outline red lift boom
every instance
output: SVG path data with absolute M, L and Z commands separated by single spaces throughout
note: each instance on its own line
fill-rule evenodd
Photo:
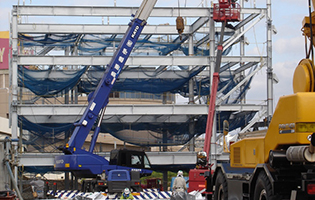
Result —
M 206 188 L 206 182 L 204 174 L 208 172 L 209 174 L 211 171 L 211 167 L 209 164 L 209 159 L 211 144 L 212 131 L 213 127 L 215 110 L 215 105 L 219 80 L 219 75 L 223 50 L 223 40 L 225 27 L 228 22 L 233 22 L 240 21 L 240 6 L 236 3 L 231 0 L 219 0 L 219 3 L 214 4 L 213 13 L 213 20 L 217 22 L 222 22 L 222 24 L 220 36 L 220 40 L 217 47 L 216 63 L 215 70 L 213 74 L 213 78 L 210 96 L 209 107 L 205 136 L 204 146 L 203 150 L 205 153 L 204 155 L 206 160 L 203 165 L 199 163 L 195 169 L 190 170 L 189 175 L 189 192 L 195 190 L 201 190 Z M 205 192 L 207 199 L 211 199 L 212 193 Z

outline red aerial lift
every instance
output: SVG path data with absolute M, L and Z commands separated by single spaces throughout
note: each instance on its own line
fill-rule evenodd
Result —
M 205 175 L 211 173 L 211 165 L 209 165 L 209 159 L 211 143 L 212 132 L 214 120 L 215 109 L 215 105 L 219 80 L 219 76 L 221 61 L 223 50 L 223 42 L 224 32 L 227 22 L 235 22 L 240 21 L 240 6 L 232 0 L 219 0 L 219 3 L 214 4 L 213 13 L 213 20 L 217 22 L 222 22 L 220 38 L 217 48 L 216 63 L 215 70 L 213 74 L 213 79 L 210 96 L 209 107 L 205 136 L 203 152 L 199 152 L 198 155 L 197 164 L 195 169 L 190 170 L 189 175 L 189 188 L 188 192 L 196 190 L 200 191 L 206 188 L 207 182 L 212 180 L 206 180 Z M 207 199 L 211 199 L 212 196 L 212 192 L 205 191 L 204 193 Z
M 219 0 L 219 3 L 215 3 L 214 5 L 213 12 L 213 20 L 217 22 L 225 22 L 223 21 L 230 22 L 235 22 L 240 21 L 240 5 L 237 3 L 233 2 L 233 0 Z

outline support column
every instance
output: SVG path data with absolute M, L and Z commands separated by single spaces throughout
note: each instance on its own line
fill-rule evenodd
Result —
M 6 165 L 2 164 L 0 166 L 0 171 L 3 173 L 0 173 L 0 191 L 4 191 L 5 189 L 5 185 L 8 183 L 6 182 L 8 179 L 8 174 L 4 166 Z M 3 161 L 5 157 L 4 156 L 5 152 L 4 143 L 1 142 L 0 145 L 0 160 Z
M 189 81 L 189 104 L 194 104 L 194 82 L 191 78 Z M 189 37 L 189 56 L 193 56 L 194 54 L 193 40 L 193 36 L 191 34 Z M 193 66 L 189 66 L 189 71 L 193 69 Z
M 69 104 L 69 98 L 70 100 L 69 95 L 71 91 L 70 89 L 66 94 L 65 92 L 65 104 Z M 70 56 L 70 47 L 66 47 L 65 50 L 65 56 Z M 65 67 L 69 67 L 71 66 L 67 66 Z M 65 70 L 67 70 L 66 68 Z
M 18 74 L 17 76 L 18 71 L 17 66 L 18 66 L 17 61 L 18 63 L 18 43 L 17 22 L 17 11 L 15 6 L 12 11 L 12 17 L 11 36 L 12 56 L 12 61 L 10 69 L 11 85 L 12 95 L 10 100 L 11 100 L 10 104 L 11 110 L 11 115 L 10 115 L 12 139 L 17 139 L 18 137 L 17 133 L 18 123 L 17 107 L 18 101 Z
M 19 139 L 19 143 L 18 145 L 19 149 L 18 154 L 22 154 L 24 150 L 23 149 L 23 134 L 22 123 L 20 123 L 19 128 L 19 132 L 20 134 Z M 19 183 L 19 190 L 22 191 L 23 191 L 23 170 L 20 170 L 19 175 L 20 178 Z
M 268 124 L 270 123 L 273 113 L 273 77 L 272 58 L 272 26 L 271 7 L 271 0 L 267 0 L 267 45 L 267 118 Z
M 163 131 L 162 146 L 162 150 L 163 152 L 167 151 L 167 130 L 164 129 Z M 164 92 L 162 98 L 162 104 L 166 104 L 167 102 L 167 94 L 168 93 Z
M 210 95 L 213 79 L 213 74 L 215 69 L 216 61 L 215 63 L 216 58 L 215 53 L 215 23 L 213 19 L 213 12 L 212 12 L 210 17 L 209 24 L 209 44 L 210 64 L 209 75 L 210 79 L 209 96 L 209 101 L 210 99 Z M 209 162 L 214 164 L 214 168 L 216 165 L 216 157 L 215 159 L 216 151 L 216 146 L 211 145 L 209 158 Z M 213 129 L 213 133 L 212 135 L 211 142 L 212 144 L 216 144 L 216 129 Z M 214 115 L 214 126 L 215 128 L 216 120 L 216 115 Z
M 78 88 L 76 85 L 72 91 L 72 97 L 75 99 L 70 103 L 74 104 L 78 104 Z M 76 48 L 74 48 L 73 55 L 76 56 L 78 55 L 78 49 Z M 74 69 L 74 66 L 73 69 L 79 70 L 77 65 Z
M 16 6 L 14 7 L 12 11 L 12 15 L 11 36 L 11 41 L 10 41 L 12 49 L 12 60 L 10 68 L 11 86 L 12 96 L 11 94 L 10 105 L 11 113 L 10 117 L 11 133 L 11 137 L 14 141 L 18 139 L 18 116 L 17 112 L 18 100 L 18 67 L 18 34 L 17 27 L 18 19 L 17 15 L 18 15 Z M 14 177 L 16 183 L 18 182 L 17 167 L 15 166 L 13 171 Z M 18 147 L 16 144 L 15 146 L 15 150 L 16 152 Z
M 194 118 L 192 117 L 190 117 L 189 126 L 189 134 L 193 136 L 189 142 L 189 151 L 195 151 L 195 137 L 194 139 L 195 131 L 195 127 Z M 194 104 L 194 82 L 192 77 L 189 81 L 189 104 Z M 191 34 L 189 37 L 189 56 L 193 56 L 194 54 L 193 37 Z M 189 66 L 189 70 L 190 72 L 193 68 L 193 66 Z
M 164 191 L 168 191 L 168 171 L 163 171 L 163 189 Z
M 245 55 L 245 39 L 244 34 L 242 37 L 241 35 L 240 42 L 240 60 L 241 58 L 240 66 L 241 68 L 244 64 L 244 62 L 242 62 L 242 59 Z M 245 104 L 246 103 L 245 94 L 246 93 L 244 93 L 241 98 L 241 103 Z M 240 75 L 240 80 L 243 80 L 245 76 L 245 71 L 242 71 Z M 240 4 L 241 8 L 244 8 L 244 0 L 240 0 Z M 241 22 L 244 18 L 244 14 L 241 14 L 240 18 Z M 240 28 L 240 32 L 243 32 L 244 30 L 244 26 Z M 244 88 L 245 82 L 241 88 L 239 89 L 243 90 Z

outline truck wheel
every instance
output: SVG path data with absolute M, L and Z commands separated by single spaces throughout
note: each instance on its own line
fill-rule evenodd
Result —
M 267 176 L 264 172 L 260 172 L 260 173 L 258 176 L 257 181 L 255 187 L 254 196 L 254 200 L 270 200 L 274 199 L 272 195 L 272 187 L 270 182 Z
M 228 193 L 227 182 L 225 178 L 221 172 L 219 172 L 216 179 L 215 186 L 214 200 L 228 200 Z

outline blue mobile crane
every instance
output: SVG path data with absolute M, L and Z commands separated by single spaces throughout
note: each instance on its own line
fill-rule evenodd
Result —
M 55 157 L 54 169 L 61 171 L 71 171 L 76 177 L 94 178 L 101 174 L 105 173 L 108 177 L 108 184 L 111 179 L 111 175 L 115 174 L 115 169 L 118 177 L 122 177 L 125 174 L 124 184 L 131 176 L 140 177 L 137 175 L 146 175 L 151 174 L 150 163 L 144 152 L 134 151 L 128 151 L 124 150 L 111 152 L 111 157 L 110 161 L 101 156 L 94 154 L 93 151 L 100 131 L 100 127 L 105 110 L 108 103 L 109 96 L 112 88 L 123 68 L 139 37 L 154 6 L 157 0 L 144 0 L 131 21 L 127 30 L 111 60 L 107 66 L 103 77 L 99 83 L 95 91 L 88 96 L 88 105 L 82 117 L 79 122 L 74 124 L 75 128 L 68 143 L 63 147 L 61 149 L 64 154 Z M 98 121 L 93 133 L 90 146 L 88 151 L 82 148 L 87 137 L 97 120 Z M 140 189 L 140 181 L 131 181 L 130 185 L 125 185 L 128 187 L 135 185 L 132 189 Z M 108 189 L 112 188 L 112 192 L 117 191 L 112 186 L 105 187 L 103 182 L 101 185 Z

